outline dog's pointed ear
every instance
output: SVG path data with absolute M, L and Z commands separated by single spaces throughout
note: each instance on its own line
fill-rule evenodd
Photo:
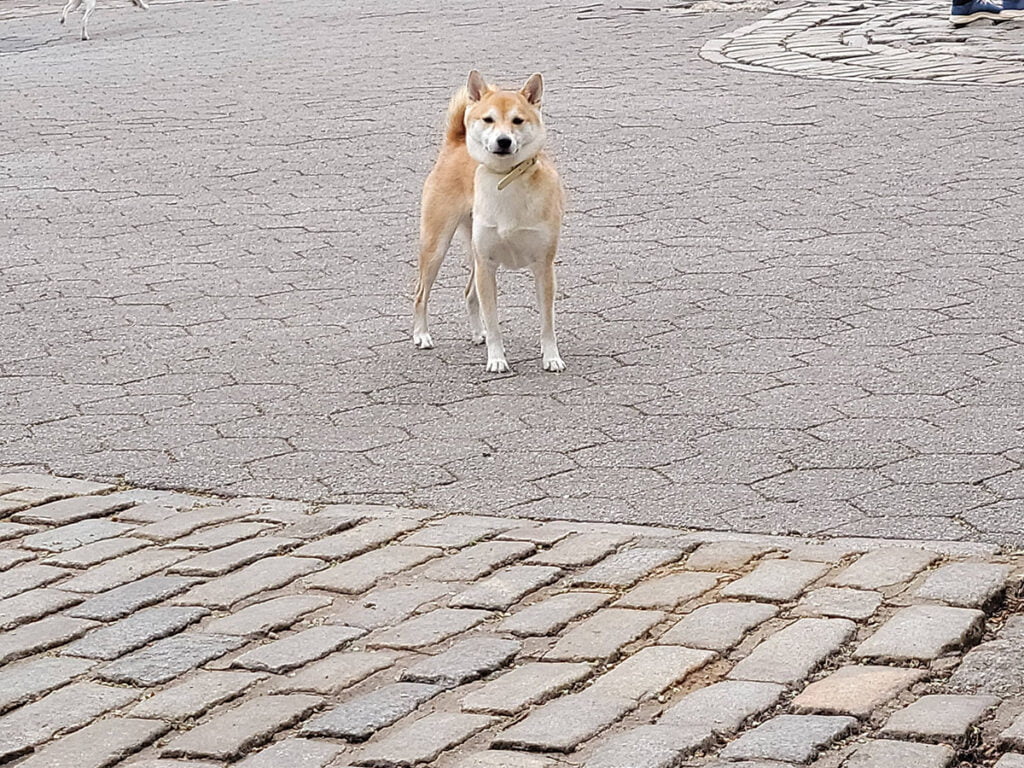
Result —
M 535 72 L 527 81 L 521 90 L 521 94 L 531 103 L 536 105 L 540 103 L 543 91 L 543 79 L 541 74 Z
M 490 90 L 490 86 L 486 82 L 483 77 L 478 71 L 474 69 L 469 74 L 467 84 L 467 89 L 469 97 L 472 101 L 478 101 Z

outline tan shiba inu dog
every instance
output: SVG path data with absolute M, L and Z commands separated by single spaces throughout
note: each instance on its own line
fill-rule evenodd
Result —
M 557 172 L 543 151 L 546 135 L 540 110 L 543 85 L 541 75 L 533 74 L 520 91 L 501 90 L 486 83 L 479 72 L 471 71 L 467 84 L 449 102 L 447 132 L 438 158 L 425 183 L 422 200 L 420 247 L 414 309 L 413 341 L 420 350 L 434 347 L 427 323 L 427 305 L 431 288 L 456 229 L 465 237 L 471 254 L 471 272 L 465 293 L 473 341 L 487 344 L 487 372 L 509 372 L 497 316 L 496 268 L 532 269 L 541 316 L 541 351 L 544 370 L 557 372 L 566 369 L 557 348 L 554 326 L 554 262 L 563 214 L 563 193 Z

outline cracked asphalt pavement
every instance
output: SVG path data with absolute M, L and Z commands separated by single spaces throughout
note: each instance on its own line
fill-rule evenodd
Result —
M 300 3 L 202 2 L 155 4 L 150 12 L 101 3 L 85 44 L 57 24 L 58 7 L 29 2 L 8 10 L 0 27 L 0 270 L 0 465 L 168 488 L 421 507 L 444 511 L 644 523 L 751 532 L 973 540 L 1020 547 L 1024 491 L 1021 205 L 1024 171 L 1010 152 L 1020 109 L 1020 89 L 815 80 L 725 68 L 699 58 L 700 46 L 763 15 L 742 9 L 684 13 L 641 1 L 647 12 L 540 2 L 462 4 L 307 0 Z M 418 353 L 410 341 L 410 311 L 419 188 L 436 152 L 446 100 L 473 66 L 510 85 L 536 70 L 546 75 L 545 112 L 569 197 L 556 310 L 566 374 L 541 372 L 532 285 L 522 273 L 501 275 L 501 312 L 514 375 L 485 375 L 482 351 L 470 345 L 460 298 L 466 272 L 453 252 L 434 293 L 432 327 L 438 349 Z

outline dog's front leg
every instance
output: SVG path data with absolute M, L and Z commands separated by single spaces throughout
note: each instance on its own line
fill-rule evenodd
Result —
M 553 261 L 553 253 L 550 257 L 542 263 L 536 264 L 533 269 L 539 310 L 541 318 L 541 341 L 542 363 L 544 371 L 559 372 L 564 371 L 566 366 L 559 354 L 554 327 L 554 298 L 556 285 Z
M 476 291 L 480 306 L 487 346 L 487 363 L 486 368 L 487 372 L 502 373 L 509 372 L 510 368 L 507 362 L 497 315 L 496 265 L 478 256 L 474 270 Z
M 88 29 L 88 22 L 90 17 L 96 6 L 96 0 L 83 0 L 85 8 L 82 18 L 82 34 L 81 39 L 85 41 L 89 40 Z

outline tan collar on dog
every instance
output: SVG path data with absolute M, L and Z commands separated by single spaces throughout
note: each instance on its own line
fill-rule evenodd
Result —
M 518 178 L 522 176 L 531 168 L 535 165 L 538 157 L 534 156 L 514 166 L 505 176 L 498 181 L 497 190 L 503 190 Z

